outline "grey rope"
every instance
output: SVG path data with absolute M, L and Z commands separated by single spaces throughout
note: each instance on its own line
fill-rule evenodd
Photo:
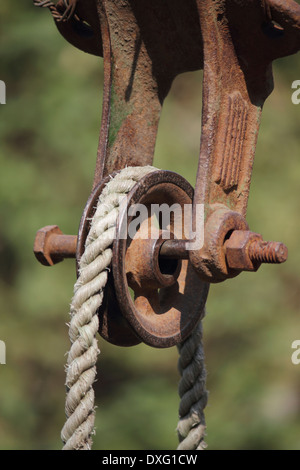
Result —
M 181 399 L 179 410 L 179 420 L 177 428 L 178 437 L 180 442 L 177 450 L 204 450 L 207 446 L 204 440 L 206 427 L 204 409 L 207 403 L 208 393 L 206 390 L 206 373 L 202 340 L 202 322 L 200 321 L 197 325 L 192 334 L 183 342 L 178 347 L 180 355 L 178 362 L 178 368 L 181 375 L 181 379 L 179 385 L 179 395 Z

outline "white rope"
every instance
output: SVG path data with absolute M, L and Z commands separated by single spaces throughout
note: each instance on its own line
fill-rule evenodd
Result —
M 99 198 L 96 210 L 86 242 L 85 249 L 79 264 L 79 276 L 74 288 L 74 295 L 71 303 L 70 314 L 69 335 L 71 343 L 66 366 L 66 383 L 67 393 L 65 406 L 66 422 L 61 433 L 61 437 L 64 444 L 63 450 L 90 450 L 92 446 L 92 436 L 95 432 L 94 428 L 95 420 L 95 397 L 93 387 L 96 377 L 96 365 L 99 353 L 97 335 L 99 323 L 97 312 L 103 301 L 103 294 L 112 257 L 112 251 L 111 247 L 115 236 L 115 229 L 121 201 L 137 182 L 147 174 L 156 170 L 154 167 L 128 167 L 123 170 L 107 183 Z M 205 427 L 203 412 L 207 398 L 205 390 L 205 372 L 202 345 L 201 340 L 202 336 L 201 323 L 195 329 L 192 335 L 178 347 L 181 356 L 179 360 L 179 369 L 182 376 L 179 386 L 179 392 L 181 399 L 179 412 L 180 418 L 178 426 L 179 450 L 194 449 L 201 449 L 205 447 L 203 439 Z
M 66 380 L 67 394 L 65 408 L 67 420 L 62 430 L 61 437 L 64 444 L 63 450 L 90 450 L 92 445 L 92 435 L 94 434 L 95 408 L 94 404 L 95 400 L 93 386 L 96 376 L 96 364 L 99 353 L 98 344 L 96 337 L 99 324 L 97 312 L 103 301 L 103 293 L 107 280 L 107 275 L 112 257 L 112 251 L 111 246 L 114 239 L 119 206 L 120 202 L 139 180 L 149 173 L 157 169 L 153 167 L 148 166 L 144 167 L 127 167 L 119 173 L 106 185 L 99 198 L 97 207 L 85 245 L 85 250 L 79 264 L 79 276 L 74 288 L 74 295 L 71 303 L 69 333 L 71 344 L 66 367 Z

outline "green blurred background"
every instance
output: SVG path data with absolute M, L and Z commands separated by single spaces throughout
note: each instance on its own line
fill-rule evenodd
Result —
M 1 106 L 0 138 L 1 179 L 0 284 L 0 339 L 6 342 L 8 364 L 0 366 L 0 449 L 61 449 L 60 431 L 64 421 L 64 366 L 69 345 L 67 326 L 69 305 L 75 279 L 74 261 L 68 260 L 52 268 L 44 268 L 36 262 L 32 250 L 36 230 L 44 225 L 58 224 L 65 233 L 77 233 L 79 220 L 90 191 L 95 162 L 101 113 L 102 61 L 76 50 L 59 35 L 48 12 L 33 7 L 31 0 L 22 1 L 0 0 L 0 79 L 7 83 L 7 104 Z M 264 238 L 284 241 L 289 249 L 289 260 L 282 266 L 263 266 L 256 274 L 244 273 L 235 279 L 211 287 L 204 326 L 205 347 L 208 376 L 209 402 L 206 412 L 208 449 L 300 449 L 300 365 L 292 365 L 292 341 L 300 338 L 300 196 L 300 107 L 291 103 L 291 83 L 300 78 L 300 54 L 276 62 L 274 66 L 275 90 L 265 105 L 254 167 L 247 219 L 252 230 L 262 233 Z M 97 432 L 94 442 L 94 449 L 175 449 L 177 444 L 176 428 L 179 398 L 178 394 L 177 349 L 158 350 L 142 345 L 127 349 L 111 346 L 100 339 L 101 354 L 98 365 L 97 398 Z M 177 78 L 163 108 L 154 162 L 158 167 L 177 171 L 194 185 L 199 149 L 201 106 L 201 72 L 182 75 Z

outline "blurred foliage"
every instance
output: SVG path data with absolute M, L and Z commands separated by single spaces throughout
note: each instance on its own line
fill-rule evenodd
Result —
M 7 84 L 7 104 L 1 107 L 0 140 L 1 253 L 0 274 L 0 337 L 7 345 L 7 365 L 0 367 L 0 449 L 61 449 L 60 430 L 64 421 L 64 363 L 69 344 L 66 325 L 75 276 L 74 262 L 66 261 L 51 269 L 39 266 L 31 252 L 36 230 L 44 225 L 58 224 L 65 233 L 76 233 L 83 208 L 90 191 L 95 162 L 101 114 L 102 60 L 84 54 L 69 45 L 57 32 L 48 12 L 33 8 L 31 0 L 16 3 L 2 0 L 0 7 L 0 78 Z M 283 266 L 263 266 L 256 274 L 244 273 L 235 279 L 211 287 L 204 328 L 210 398 L 206 413 L 209 449 L 300 449 L 300 367 L 291 363 L 291 343 L 300 336 L 300 219 L 299 183 L 300 179 L 300 107 L 291 103 L 291 83 L 300 77 L 300 54 L 274 63 L 275 90 L 265 105 L 256 156 L 247 217 L 252 230 L 262 233 L 265 239 L 281 240 L 289 246 L 289 260 Z M 177 349 L 157 350 L 141 345 L 127 349 L 112 346 L 99 339 L 101 352 L 96 390 L 98 411 L 94 449 L 175 449 L 177 444 L 176 432 L 178 400 Z M 163 109 L 154 163 L 159 167 L 177 171 L 194 184 L 198 158 L 201 115 L 201 72 L 182 75 L 176 79 Z

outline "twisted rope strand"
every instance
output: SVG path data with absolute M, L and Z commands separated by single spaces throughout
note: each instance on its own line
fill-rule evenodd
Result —
M 205 386 L 206 380 L 206 373 L 202 340 L 202 322 L 200 321 L 190 336 L 183 342 L 178 347 L 180 355 L 178 362 L 178 368 L 181 375 L 181 379 L 179 383 L 179 395 L 181 399 L 179 410 L 179 420 L 177 428 L 179 443 L 177 450 L 204 450 L 207 446 L 204 440 L 206 426 L 204 412 L 207 403 L 208 393 Z
M 71 303 L 70 314 L 69 335 L 71 343 L 66 366 L 66 384 L 67 392 L 65 410 L 67 419 L 61 433 L 61 437 L 64 444 L 63 450 L 90 450 L 92 446 L 92 437 L 94 433 L 95 415 L 95 399 L 93 386 L 96 376 L 96 365 L 99 352 L 96 336 L 98 331 L 99 322 L 97 312 L 103 300 L 103 293 L 107 280 L 107 275 L 112 257 L 111 246 L 115 236 L 115 228 L 118 215 L 120 202 L 139 180 L 157 168 L 147 166 L 145 167 L 130 167 L 126 168 L 116 175 L 105 187 L 100 196 L 96 210 L 86 242 L 85 252 L 82 256 L 79 265 L 79 276 L 74 288 L 74 295 Z

